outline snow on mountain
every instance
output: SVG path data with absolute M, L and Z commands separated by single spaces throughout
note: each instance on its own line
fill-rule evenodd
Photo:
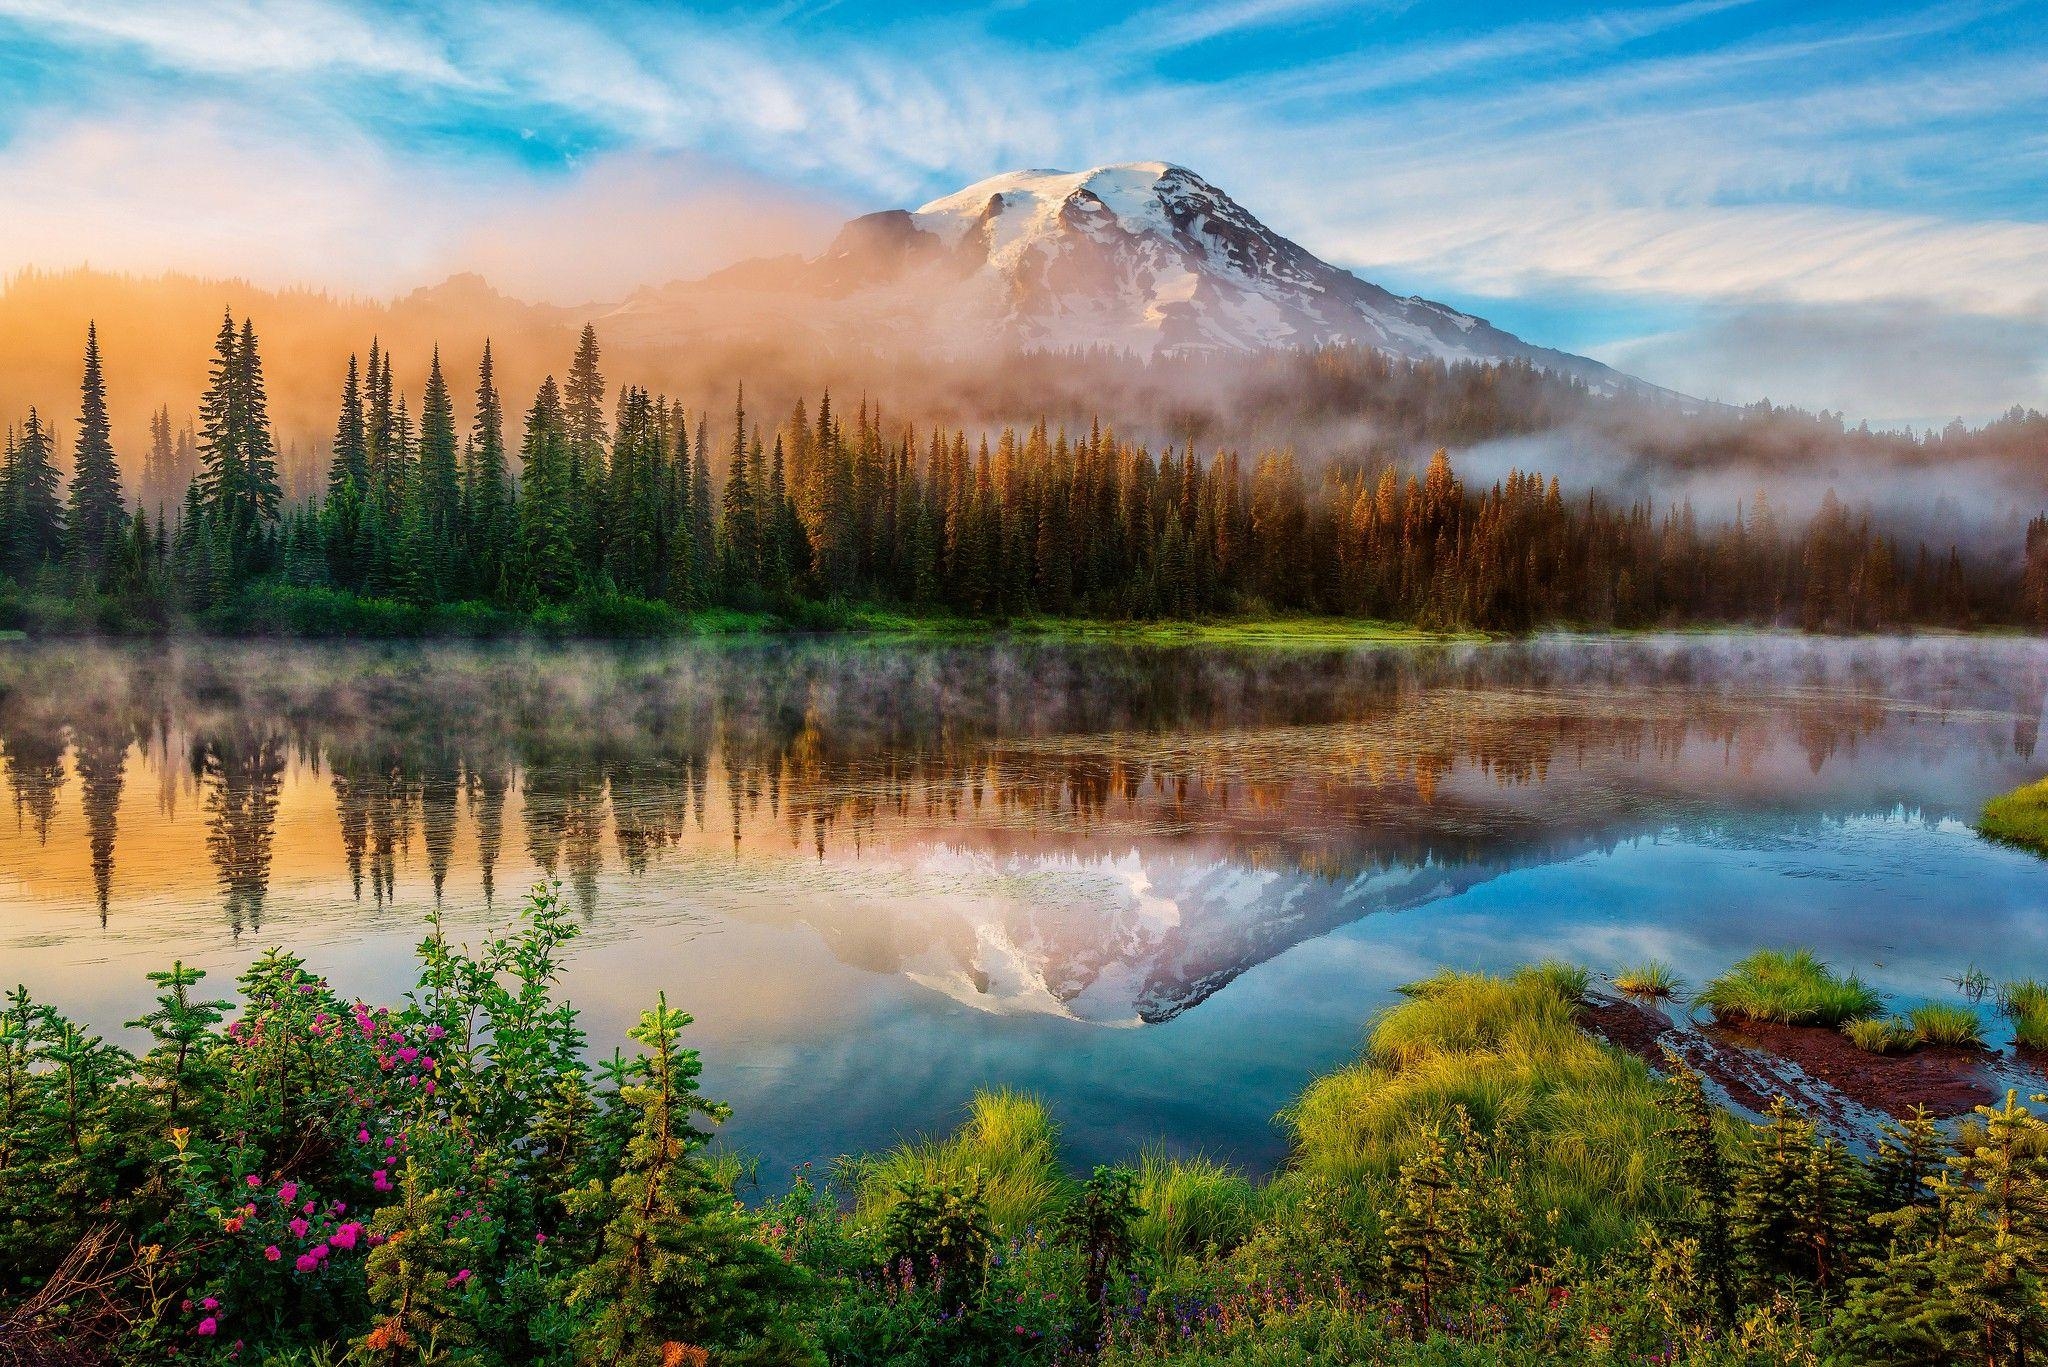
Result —
M 1025 170 L 992 177 L 912 210 L 887 210 L 850 221 L 820 256 L 745 262 L 692 285 L 642 292 L 614 315 L 613 326 L 659 330 L 664 320 L 702 312 L 720 298 L 820 336 L 951 352 L 989 344 L 1040 349 L 1107 347 L 1152 356 L 1352 343 L 1415 360 L 1496 362 L 1518 360 L 1580 379 L 1601 392 L 1647 387 L 1594 360 L 1528 344 L 1472 315 L 1419 297 L 1401 297 L 1328 263 L 1266 227 L 1254 215 L 1192 170 L 1162 162 L 1137 162 L 1083 171 Z

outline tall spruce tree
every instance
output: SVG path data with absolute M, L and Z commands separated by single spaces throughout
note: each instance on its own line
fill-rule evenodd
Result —
M 31 406 L 19 436 L 13 443 L 4 486 L 6 538 L 3 547 L 9 572 L 19 576 L 60 559 L 64 544 L 63 508 L 59 495 L 60 480 L 53 461 L 53 441 L 37 410 Z
M 112 447 L 105 388 L 95 324 L 89 323 L 84 363 L 80 424 L 74 450 L 74 469 L 70 488 L 67 527 L 71 552 L 81 570 L 97 579 L 103 575 L 116 553 L 126 527 L 126 511 L 116 454 Z
M 544 381 L 526 420 L 522 451 L 524 469 L 519 504 L 522 597 L 529 603 L 561 602 L 573 594 L 579 578 L 572 528 L 567 441 L 560 392 L 551 376 Z
M 473 589 L 494 597 L 505 592 L 504 568 L 508 558 L 509 498 L 502 404 L 495 380 L 495 368 L 491 342 L 486 339 L 480 365 L 474 412 L 467 450 L 469 459 L 467 499 L 468 517 L 468 568 Z

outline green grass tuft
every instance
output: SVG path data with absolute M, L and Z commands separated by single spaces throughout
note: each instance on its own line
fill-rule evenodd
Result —
M 1915 1008 L 1908 1014 L 1914 1030 L 1921 1043 L 1963 1046 L 1982 1045 L 1982 1024 L 1976 1013 L 1964 1007 L 1942 1003 L 1930 1003 Z
M 1588 969 L 1559 960 L 1551 959 L 1515 970 L 1514 978 L 1538 982 L 1548 987 L 1569 1002 L 1576 1004 L 1584 1002 L 1591 985 L 1591 975 Z
M 1611 979 L 1619 991 L 1632 996 L 1661 999 L 1672 998 L 1682 990 L 1683 983 L 1670 966 L 1658 960 L 1652 959 L 1617 970 Z
M 1895 1018 L 1870 1018 L 1848 1021 L 1841 1028 L 1843 1034 L 1860 1049 L 1877 1054 L 1893 1054 L 1907 1052 L 1920 1042 L 1920 1036 L 1910 1021 Z
M 883 1153 L 843 1161 L 840 1169 L 854 1195 L 857 1214 L 866 1219 L 879 1218 L 898 1198 L 898 1188 L 910 1179 L 965 1181 L 979 1171 L 991 1216 L 1001 1230 L 1014 1234 L 1041 1220 L 1066 1194 L 1068 1183 L 1058 1163 L 1058 1128 L 1044 1102 L 1035 1096 L 1006 1089 L 979 1091 L 970 1102 L 967 1121 L 949 1137 L 908 1142 Z
M 1233 1248 L 1250 1234 L 1262 1210 L 1262 1190 L 1240 1171 L 1202 1156 L 1177 1158 L 1155 1149 L 1146 1151 L 1140 1159 L 1138 1200 L 1142 1210 L 1135 1229 L 1139 1244 L 1165 1262 Z
M 1987 839 L 2048 857 L 2048 778 L 1992 799 L 1985 804 L 1977 824 L 1977 831 Z
M 2048 985 L 2030 979 L 2006 983 L 1999 989 L 1998 1000 L 1999 1009 L 2012 1022 L 2015 1042 L 2020 1047 L 2037 1050 L 2048 1050 Z
M 1527 1210 L 1557 1210 L 1567 1240 L 1591 1252 L 1627 1238 L 1638 1217 L 1665 1213 L 1673 1191 L 1662 1175 L 1670 1158 L 1663 1090 L 1642 1061 L 1601 1045 L 1578 1029 L 1571 974 L 1527 971 L 1504 977 L 1446 972 L 1429 979 L 1375 1020 L 1364 1058 L 1315 1081 L 1281 1117 L 1292 1133 L 1295 1174 L 1343 1190 L 1392 1175 L 1429 1129 L 1463 1107 L 1480 1131 L 1511 1130 L 1523 1157 L 1512 1178 Z
M 1758 951 L 1739 962 L 1730 971 L 1710 981 L 1696 999 L 1722 1020 L 1745 1020 L 1838 1028 L 1849 1022 L 1878 1015 L 1883 1005 L 1881 995 L 1855 975 L 1838 976 L 1806 949 L 1790 951 Z

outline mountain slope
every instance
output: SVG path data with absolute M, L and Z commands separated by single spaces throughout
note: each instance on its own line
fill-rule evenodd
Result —
M 1647 387 L 1593 360 L 1533 345 L 1445 304 L 1395 294 L 1334 266 L 1272 231 L 1220 189 L 1183 167 L 1145 161 L 1075 173 L 1033 169 L 996 176 L 912 210 L 885 211 L 852 220 L 820 256 L 746 262 L 701 281 L 640 293 L 612 315 L 612 326 L 650 335 L 702 327 L 719 304 L 749 306 L 762 318 L 825 342 L 840 339 L 953 353 L 976 346 L 1058 349 L 1106 347 L 1147 355 L 1251 352 L 1264 349 L 1351 342 L 1417 361 L 1521 361 L 1581 380 L 1603 392 Z

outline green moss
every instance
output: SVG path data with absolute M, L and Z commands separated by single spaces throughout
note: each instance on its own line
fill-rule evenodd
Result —
M 1838 976 L 1806 949 L 1791 951 L 1758 951 L 1738 963 L 1730 971 L 1709 982 L 1696 999 L 1719 1018 L 1838 1028 L 1849 1022 L 1876 1016 L 1882 1009 L 1882 997 L 1855 975 Z
M 1977 831 L 1986 838 L 2048 858 L 2048 778 L 2016 789 L 1986 802 L 1977 824 Z

